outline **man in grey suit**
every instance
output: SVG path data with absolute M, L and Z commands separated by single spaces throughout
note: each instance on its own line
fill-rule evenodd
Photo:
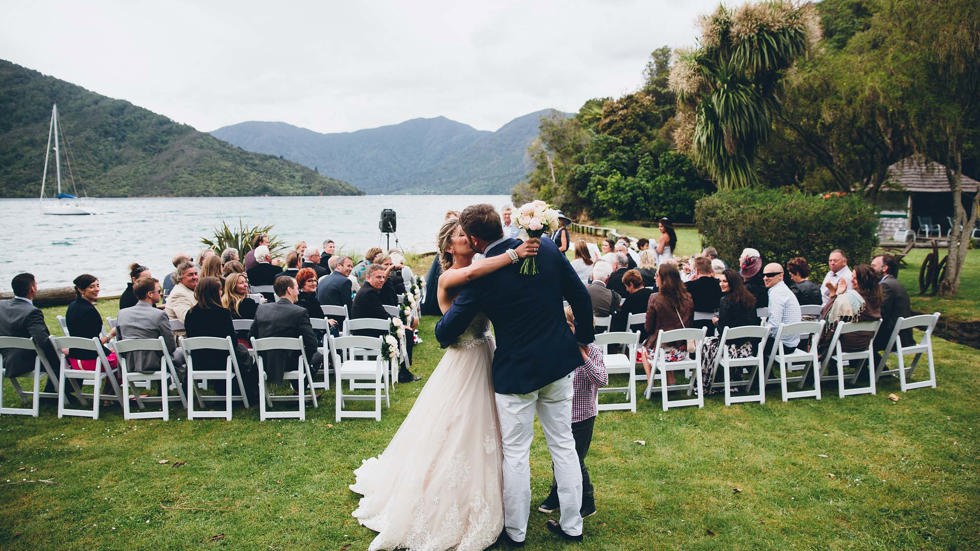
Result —
M 881 276 L 880 284 L 882 293 L 882 302 L 881 311 L 882 321 L 874 341 L 874 350 L 879 353 L 883 351 L 894 330 L 898 316 L 907 318 L 912 315 L 909 295 L 907 291 L 897 278 L 899 265 L 898 261 L 893 255 L 876 255 L 870 264 Z M 906 329 L 900 335 L 903 345 L 908 345 L 913 342 L 911 329 Z
M 37 291 L 37 286 L 34 274 L 22 273 L 14 277 L 11 282 L 14 298 L 0 302 L 0 336 L 12 336 L 32 339 L 38 349 L 42 351 L 44 360 L 57 377 L 60 373 L 60 364 L 50 339 L 50 334 L 45 324 L 42 312 L 32 304 Z M 5 350 L 3 354 L 4 366 L 7 376 L 17 376 L 31 372 L 34 368 L 36 353 L 28 350 Z M 56 392 L 57 381 L 52 381 L 50 376 L 43 391 L 48 392 Z
M 251 330 L 251 336 L 256 338 L 275 337 L 294 337 L 302 336 L 305 355 L 312 371 L 317 371 L 323 363 L 322 354 L 317 351 L 317 339 L 313 331 L 307 310 L 295 304 L 299 294 L 297 282 L 290 276 L 281 276 L 273 283 L 277 302 L 262 304 L 258 307 Z M 297 353 L 270 351 L 263 356 L 266 372 L 271 382 L 281 382 L 284 370 L 296 369 Z
M 612 269 L 611 265 L 607 262 L 600 260 L 593 265 L 592 282 L 586 288 L 592 302 L 592 312 L 595 317 L 605 317 L 613 315 L 617 313 L 622 299 L 620 295 L 616 292 L 607 288 L 606 285 L 611 275 Z
M 316 294 L 318 302 L 323 305 L 347 306 L 348 316 L 352 311 L 352 283 L 349 276 L 353 268 L 353 263 L 350 257 L 333 255 L 329 262 L 331 273 L 326 277 L 319 279 Z M 337 322 L 338 328 L 344 319 L 333 316 L 327 316 Z M 337 334 L 332 330 L 335 337 Z
M 162 293 L 162 286 L 156 278 L 140 278 L 133 286 L 134 294 L 138 301 L 136 305 L 119 311 L 117 322 L 117 336 L 121 339 L 155 339 L 162 336 L 175 365 L 184 365 L 183 351 L 177 348 L 168 317 L 164 312 L 156 307 Z M 155 371 L 159 369 L 160 353 L 135 351 L 130 353 L 127 364 L 131 370 L 142 371 Z

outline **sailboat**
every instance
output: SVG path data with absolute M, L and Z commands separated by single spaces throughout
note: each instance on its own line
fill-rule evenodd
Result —
M 71 183 L 73 194 L 62 191 L 60 144 L 59 137 L 61 133 L 58 124 L 57 104 L 53 104 L 52 114 L 46 151 L 40 199 L 42 213 L 52 215 L 89 215 L 94 213 L 91 209 L 87 208 L 77 196 L 77 192 L 71 170 L 69 159 L 66 156 L 66 162 Z M 54 198 L 45 198 L 46 179 L 48 171 L 50 153 L 54 151 L 57 193 Z

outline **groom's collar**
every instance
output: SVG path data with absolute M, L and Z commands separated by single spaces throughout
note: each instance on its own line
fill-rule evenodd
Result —
M 496 246 L 501 244 L 508 239 L 506 236 L 501 236 L 500 238 L 491 243 L 487 245 L 484 251 L 484 255 L 488 255 L 491 250 Z

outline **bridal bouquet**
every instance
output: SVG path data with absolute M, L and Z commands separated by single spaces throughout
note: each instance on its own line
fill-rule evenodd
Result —
M 559 226 L 558 214 L 557 210 L 549 207 L 544 201 L 536 200 L 521 206 L 517 210 L 516 225 L 530 237 L 539 238 L 544 234 L 552 231 Z M 520 270 L 520 274 L 532 276 L 538 273 L 535 256 L 530 256 L 523 260 Z

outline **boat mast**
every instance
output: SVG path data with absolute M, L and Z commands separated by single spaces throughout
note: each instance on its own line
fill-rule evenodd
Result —
M 49 159 L 49 156 L 51 149 L 52 136 L 55 135 L 55 122 L 56 104 L 55 104 L 52 111 L 52 118 L 49 124 L 49 134 L 46 149 L 44 166 L 42 178 L 42 185 L 40 197 L 43 201 L 44 195 Z
M 59 132 L 57 114 L 57 107 L 54 103 L 52 111 L 52 122 L 54 133 L 54 138 L 55 144 L 54 148 L 56 167 L 57 191 L 59 199 L 62 191 L 61 186 L 60 157 L 59 138 Z

